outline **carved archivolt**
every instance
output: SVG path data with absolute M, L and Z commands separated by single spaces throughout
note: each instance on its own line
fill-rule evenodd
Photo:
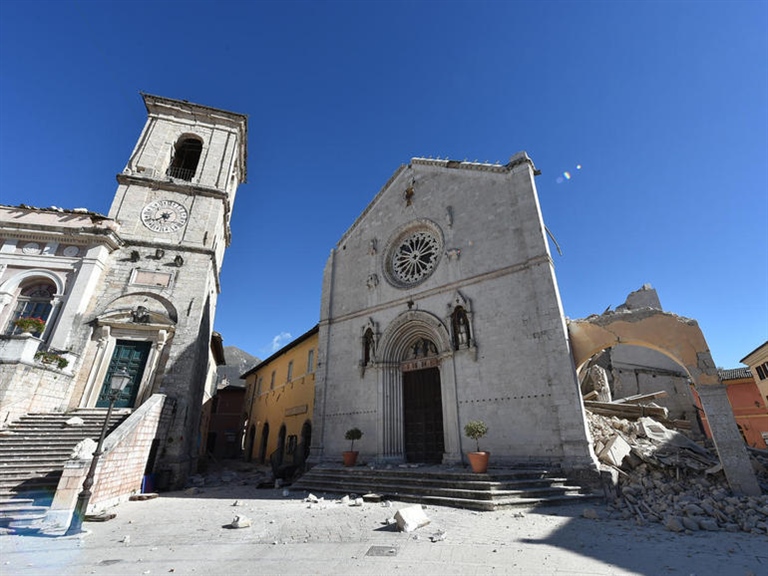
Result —
M 430 342 L 436 355 L 452 354 L 452 349 L 450 333 L 441 320 L 430 313 L 418 310 L 410 310 L 400 314 L 386 329 L 380 339 L 378 349 L 378 362 L 400 362 L 409 358 L 415 343 L 422 339 Z

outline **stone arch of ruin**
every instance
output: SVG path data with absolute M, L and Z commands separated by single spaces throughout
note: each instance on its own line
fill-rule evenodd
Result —
M 645 308 L 638 310 L 591 317 L 581 320 L 571 320 L 568 325 L 573 357 L 578 370 L 593 356 L 603 350 L 620 344 L 641 346 L 652 349 L 670 358 L 685 369 L 696 387 L 721 384 L 705 338 L 696 321 L 654 309 Z
M 754 473 L 725 391 L 719 377 L 704 336 L 696 321 L 651 308 L 642 308 L 569 321 L 568 329 L 574 363 L 578 370 L 597 353 L 620 344 L 641 346 L 658 351 L 685 368 L 697 390 L 710 426 L 714 443 L 731 489 L 737 494 L 760 495 L 761 490 Z

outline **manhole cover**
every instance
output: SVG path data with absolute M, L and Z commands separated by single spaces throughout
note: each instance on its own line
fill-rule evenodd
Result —
M 390 546 L 371 546 L 367 552 L 365 556 L 396 556 L 397 552 L 397 548 Z

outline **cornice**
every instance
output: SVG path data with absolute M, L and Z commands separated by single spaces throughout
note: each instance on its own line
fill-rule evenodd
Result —
M 170 177 L 164 180 L 138 175 L 134 173 L 127 173 L 123 172 L 116 175 L 117 182 L 122 185 L 127 185 L 134 184 L 155 189 L 161 189 L 184 194 L 190 196 L 207 196 L 219 199 L 228 204 L 229 196 L 227 192 L 212 188 L 186 183 L 182 183 Z

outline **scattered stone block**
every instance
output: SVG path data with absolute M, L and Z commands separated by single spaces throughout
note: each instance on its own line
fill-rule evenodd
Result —
M 445 540 L 447 534 L 443 531 L 441 530 L 430 536 L 430 539 L 432 543 L 437 542 Z
M 395 518 L 397 525 L 399 531 L 410 532 L 422 527 L 428 525 L 431 521 L 426 515 L 421 505 L 414 505 L 398 510 L 395 515 Z
M 681 532 L 685 530 L 685 528 L 678 518 L 674 517 L 668 517 L 664 525 L 667 529 L 674 532 Z
M 70 456 L 72 459 L 83 460 L 90 460 L 96 450 L 97 442 L 90 438 L 86 438 L 78 443 L 73 449 Z
M 686 530 L 695 531 L 699 531 L 700 529 L 698 520 L 694 518 L 690 517 L 682 517 L 682 523 Z
M 160 495 L 157 493 L 143 493 L 139 494 L 130 495 L 129 500 L 132 501 L 144 501 L 153 499 L 158 497 Z
M 715 520 L 707 519 L 700 519 L 699 525 L 702 530 L 709 531 L 718 531 L 720 528 Z
M 706 514 L 703 508 L 695 504 L 687 504 L 684 508 L 685 514 L 689 516 L 700 516 Z
M 600 518 L 599 513 L 593 508 L 585 508 L 582 513 L 583 518 L 591 519 L 595 520 Z
M 78 426 L 82 426 L 84 425 L 84 421 L 81 417 L 75 416 L 65 421 L 65 426 L 70 426 L 74 427 Z
M 362 497 L 365 502 L 381 502 L 382 498 L 381 494 L 369 493 L 362 496 Z
M 246 528 L 251 526 L 251 521 L 248 517 L 241 515 L 236 515 L 230 525 L 234 529 Z

